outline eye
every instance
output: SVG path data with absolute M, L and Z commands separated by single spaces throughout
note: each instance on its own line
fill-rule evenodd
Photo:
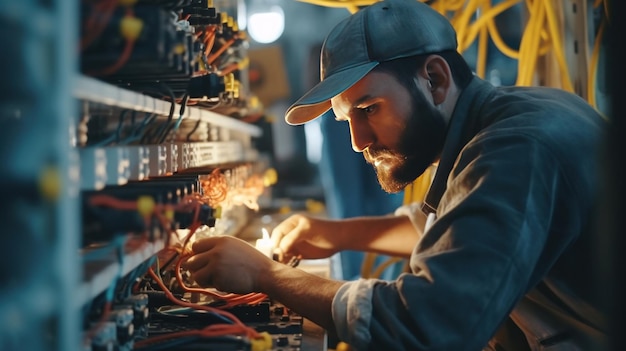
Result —
M 365 114 L 369 115 L 373 114 L 376 110 L 376 105 L 374 104 L 372 105 L 366 106 L 361 108 L 361 109 Z

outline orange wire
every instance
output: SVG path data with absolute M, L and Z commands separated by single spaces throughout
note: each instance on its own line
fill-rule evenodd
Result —
M 158 277 L 152 268 L 148 268 L 148 273 L 158 284 L 170 301 L 182 306 L 215 313 L 223 316 L 233 321 L 233 325 L 227 324 L 213 324 L 203 329 L 199 330 L 186 331 L 157 336 L 147 339 L 135 342 L 135 347 L 142 347 L 153 343 L 178 337 L 192 336 L 211 337 L 225 335 L 244 335 L 250 338 L 258 338 L 259 334 L 256 330 L 243 324 L 236 316 L 228 312 L 207 306 L 195 304 L 177 299 Z
M 236 63 L 232 63 L 225 68 L 221 70 L 219 75 L 222 76 L 224 76 L 230 73 L 231 73 L 239 68 L 239 64 L 235 62 Z
M 108 67 L 97 73 L 99 75 L 109 75 L 114 73 L 124 66 L 130 57 L 134 48 L 135 40 L 127 39 L 125 45 L 125 46 L 120 56 L 116 62 L 112 65 Z
M 206 57 L 209 53 L 212 49 L 215 41 L 216 33 L 217 28 L 214 26 L 208 26 L 208 27 L 205 32 L 205 36 L 204 41 L 205 47 L 203 53 Z
M 167 297 L 173 302 L 181 306 L 215 313 L 223 316 L 233 321 L 233 323 L 244 328 L 246 335 L 254 337 L 258 337 L 258 332 L 252 328 L 249 327 L 244 324 L 234 315 L 229 312 L 225 311 L 209 306 L 192 303 L 177 299 L 165 285 L 156 275 L 153 269 L 150 267 L 148 270 L 149 275 L 156 281 L 159 286 L 164 292 Z
M 136 201 L 121 200 L 109 195 L 95 195 L 90 197 L 89 201 L 91 205 L 96 206 L 103 206 L 103 205 L 116 208 L 116 209 L 129 210 L 137 210 L 137 205 Z
M 207 58 L 207 61 L 210 65 L 214 61 L 226 50 L 236 42 L 237 36 L 235 36 L 229 40 L 222 45 L 217 51 L 213 53 Z
M 244 303 L 250 303 L 248 304 L 259 303 L 263 301 L 268 297 L 264 294 L 258 293 L 251 293 L 242 295 L 236 294 L 221 294 L 209 289 L 188 287 L 184 282 L 181 271 L 182 262 L 193 255 L 189 254 L 184 254 L 178 259 L 175 270 L 176 278 L 179 285 L 185 292 L 194 293 L 198 293 L 208 295 L 226 301 L 226 305 L 220 305 L 219 308 L 227 308 Z
M 80 42 L 80 49 L 83 50 L 87 47 L 92 44 L 95 39 L 99 37 L 102 32 L 106 27 L 117 5 L 117 0 L 110 0 L 97 3 L 95 6 L 85 26 L 87 32 Z M 100 20 L 96 21 L 99 16 Z
M 228 194 L 228 184 L 226 178 L 219 168 L 216 168 L 210 173 L 206 179 L 201 180 L 201 185 L 204 191 L 202 199 L 204 201 L 210 206 L 214 208 L 217 208 L 221 202 L 225 200 Z

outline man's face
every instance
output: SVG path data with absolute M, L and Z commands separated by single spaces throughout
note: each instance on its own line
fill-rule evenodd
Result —
M 379 182 L 384 190 L 391 193 L 399 192 L 425 171 L 427 167 L 435 161 L 441 152 L 446 129 L 444 116 L 427 97 L 430 93 L 417 82 L 415 88 L 408 89 L 391 74 L 381 71 L 373 71 L 347 90 L 330 101 L 337 120 L 349 122 L 353 149 L 357 152 L 362 152 L 367 162 L 375 168 Z

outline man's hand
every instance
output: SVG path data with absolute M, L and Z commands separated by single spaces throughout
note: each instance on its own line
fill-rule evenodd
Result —
M 343 248 L 338 246 L 338 240 L 340 236 L 338 230 L 340 226 L 337 221 L 318 219 L 297 214 L 289 217 L 273 229 L 271 238 L 281 255 L 280 260 L 285 263 L 294 256 L 300 256 L 306 259 L 313 259 L 329 257 Z
M 261 253 L 251 245 L 244 241 L 233 237 L 223 236 L 203 239 L 196 242 L 192 245 L 193 256 L 182 266 L 190 271 L 194 280 L 202 286 L 216 288 L 221 291 L 242 294 L 253 292 L 261 292 L 259 288 L 259 280 L 270 271 L 274 262 Z

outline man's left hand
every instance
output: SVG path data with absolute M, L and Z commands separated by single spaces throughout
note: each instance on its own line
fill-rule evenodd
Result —
M 268 258 L 247 242 L 237 238 L 226 236 L 212 237 L 200 240 L 194 243 L 192 247 L 193 255 L 182 266 L 189 270 L 194 280 L 200 285 L 206 287 L 213 287 L 221 291 L 242 294 L 253 292 L 263 292 L 258 289 L 259 281 L 271 268 L 275 262 Z

